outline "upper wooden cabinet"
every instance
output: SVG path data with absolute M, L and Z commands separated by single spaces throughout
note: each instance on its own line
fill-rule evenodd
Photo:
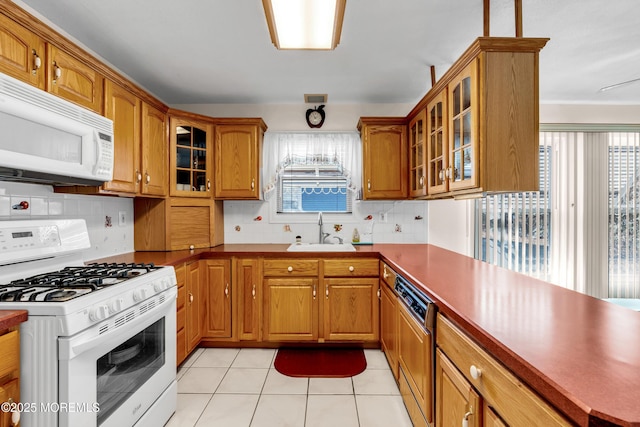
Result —
M 144 102 L 142 104 L 142 115 L 141 124 L 142 128 L 141 139 L 141 167 L 140 169 L 142 186 L 140 190 L 140 195 L 163 196 L 167 195 L 168 176 L 168 166 L 167 157 L 168 147 L 166 135 L 166 114 L 162 111 Z
M 45 88 L 45 41 L 30 31 L 4 15 L 0 14 L 0 71 L 11 76 L 44 90 Z
M 405 118 L 385 117 L 361 117 L 357 127 L 360 132 L 363 145 L 363 199 L 367 200 L 382 199 L 406 199 L 408 195 L 407 172 L 407 128 Z
M 105 83 L 105 116 L 113 121 L 114 133 L 114 158 L 118 160 L 114 162 L 113 179 L 103 185 L 104 190 L 135 194 L 139 189 L 142 179 L 140 159 L 141 123 L 141 101 L 133 94 L 112 82 L 108 80 Z
M 212 140 L 213 136 L 213 125 L 209 122 L 176 115 L 170 112 L 170 180 L 169 187 L 171 195 L 187 197 L 211 197 L 213 146 Z
M 426 134 L 427 142 L 426 146 L 427 164 L 427 194 L 433 194 L 447 192 L 449 188 L 448 183 L 449 182 L 445 174 L 449 156 L 447 134 L 447 92 L 441 92 L 427 105 L 426 112 Z
M 98 113 L 102 113 L 103 84 L 104 80 L 103 76 L 94 69 L 62 50 L 53 45 L 47 44 L 47 50 L 48 66 L 46 67 L 47 79 L 47 90 L 52 93 L 63 98 L 92 110 Z
M 422 197 L 427 195 L 427 150 L 426 119 L 426 113 L 424 110 L 409 122 L 409 155 L 410 161 L 409 168 L 410 190 L 410 196 L 414 198 Z
M 263 135 L 267 128 L 262 119 L 234 119 L 230 122 L 220 122 L 215 125 L 215 199 L 248 199 L 255 200 L 260 199 L 261 191 L 260 173 L 261 167 Z

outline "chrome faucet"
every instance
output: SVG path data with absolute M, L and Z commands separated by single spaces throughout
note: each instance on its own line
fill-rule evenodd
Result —
M 329 233 L 324 233 L 323 230 L 323 223 L 322 212 L 319 212 L 318 218 L 319 232 L 319 243 L 324 245 L 326 237 L 327 237 L 331 234 Z

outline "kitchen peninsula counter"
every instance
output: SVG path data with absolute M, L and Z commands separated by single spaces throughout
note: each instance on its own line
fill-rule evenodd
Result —
M 358 247 L 355 253 L 314 253 L 286 252 L 288 244 L 229 244 L 207 249 L 167 252 L 138 252 L 101 259 L 110 262 L 153 262 L 159 265 L 169 265 L 196 259 L 236 256 L 254 256 L 298 258 L 315 257 L 380 257 L 397 271 L 423 289 L 436 303 L 441 312 L 456 323 L 505 366 L 578 425 L 606 426 L 611 425 L 640 426 L 640 408 L 637 397 L 640 392 L 640 313 L 545 282 L 500 268 L 432 245 L 420 244 L 379 244 Z

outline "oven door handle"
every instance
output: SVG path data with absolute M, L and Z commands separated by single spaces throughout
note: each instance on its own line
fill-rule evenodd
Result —
M 59 339 L 59 357 L 63 360 L 71 360 L 89 350 L 94 350 L 98 345 L 105 346 L 110 348 L 119 343 L 124 342 L 123 337 L 123 332 L 128 331 L 133 331 L 132 336 L 138 333 L 145 327 L 149 326 L 161 318 L 173 314 L 175 317 L 176 309 L 175 287 L 172 292 L 167 292 L 167 297 L 164 302 L 155 308 L 132 320 L 123 324 L 127 328 L 117 327 L 108 332 L 101 334 L 96 333 L 99 329 L 101 325 L 95 325 L 88 330 L 72 337 Z

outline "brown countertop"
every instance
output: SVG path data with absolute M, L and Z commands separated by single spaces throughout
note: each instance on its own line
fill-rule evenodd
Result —
M 233 244 L 195 251 L 160 252 L 139 252 L 107 258 L 101 261 L 134 262 L 152 262 L 165 265 L 174 264 L 192 259 L 247 255 L 300 257 L 319 256 L 325 257 L 380 256 L 400 273 L 420 286 L 436 303 L 442 313 L 457 323 L 509 369 L 579 425 L 611 425 L 640 426 L 640 408 L 637 397 L 640 392 L 640 313 L 526 276 L 484 263 L 431 245 L 415 244 L 380 244 L 358 247 L 356 253 L 286 253 L 287 245 L 270 244 Z
M 28 312 L 25 310 L 0 310 L 0 330 L 4 330 L 15 326 L 21 323 L 26 321 L 28 317 Z

